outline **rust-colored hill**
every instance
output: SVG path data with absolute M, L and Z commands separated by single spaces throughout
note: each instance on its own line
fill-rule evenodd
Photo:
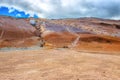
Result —
M 29 25 L 25 19 L 19 19 L 10 17 L 6 17 L 0 16 L 0 34 L 2 35 L 0 35 L 2 39 L 14 39 L 18 38 L 16 39 L 21 38 L 29 37 L 33 36 L 33 33 L 34 29 L 30 24 Z
M 65 26 L 69 26 L 81 29 L 81 30 L 89 32 L 95 34 L 104 35 L 116 37 L 120 37 L 120 21 L 118 20 L 109 20 L 105 19 L 93 18 L 79 18 L 77 19 L 67 19 L 55 20 L 51 20 L 52 23 L 56 24 L 60 24 Z
M 120 51 L 120 21 L 114 20 L 109 20 L 94 18 L 81 18 L 77 19 L 58 19 L 54 20 L 44 19 L 38 19 L 36 20 L 45 21 L 46 23 L 46 30 L 43 35 L 44 40 L 45 38 L 46 43 L 53 47 L 60 47 L 65 48 L 73 46 L 72 48 L 84 50 L 94 50 L 99 51 L 97 50 L 110 51 Z M 29 19 L 19 19 L 8 17 L 1 16 L 0 19 L 0 47 L 25 47 L 34 46 L 38 45 L 39 41 L 39 38 L 35 36 L 34 31 L 35 31 L 34 27 L 29 24 Z M 47 44 L 46 46 L 48 46 Z
M 27 21 L 27 19 L 19 19 L 10 17 L 0 16 L 0 47 L 13 47 L 11 46 L 17 47 L 15 46 L 24 44 L 24 39 L 29 38 L 33 36 L 34 36 L 34 30 L 35 30 Z

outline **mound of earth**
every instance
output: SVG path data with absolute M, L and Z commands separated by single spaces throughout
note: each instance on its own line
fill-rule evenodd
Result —
M 9 17 L 0 16 L 0 38 L 3 39 L 20 39 L 33 36 L 35 35 L 33 33 L 35 29 L 24 19 L 20 19 Z
M 94 18 L 81 18 L 79 19 L 54 19 L 56 20 L 50 19 L 35 19 L 37 20 L 46 22 L 46 28 L 45 26 L 46 31 L 42 35 L 47 44 L 46 47 L 49 44 L 55 47 L 58 47 L 67 48 L 75 43 L 74 48 L 79 49 L 101 50 L 105 50 L 120 51 L 120 27 L 119 29 L 120 21 L 118 20 L 109 20 Z M 39 43 L 40 39 L 35 35 L 35 28 L 31 25 L 29 24 L 29 20 L 31 19 L 19 19 L 8 17 L 0 16 L 0 48 L 7 47 L 27 47 L 39 45 Z M 79 35 L 79 40 L 78 38 Z
M 118 20 L 109 20 L 105 19 L 93 18 L 80 18 L 76 19 L 65 19 L 55 20 L 51 20 L 52 23 L 56 24 L 60 24 L 66 26 L 72 26 L 73 27 L 83 29 L 81 30 L 85 31 L 95 34 L 104 35 L 116 37 L 120 37 L 120 21 Z

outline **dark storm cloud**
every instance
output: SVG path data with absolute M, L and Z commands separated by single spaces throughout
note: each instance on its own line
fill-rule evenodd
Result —
M 8 9 L 12 9 L 14 8 L 20 10 L 18 11 L 23 11 L 27 14 L 30 14 L 32 17 L 35 13 L 36 14 L 40 17 L 47 18 L 69 18 L 86 17 L 94 17 L 116 19 L 120 19 L 120 0 L 0 0 L 0 6 L 5 6 L 10 8 Z

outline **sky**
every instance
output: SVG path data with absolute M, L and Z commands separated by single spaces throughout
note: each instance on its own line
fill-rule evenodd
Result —
M 0 15 L 13 16 L 11 17 L 24 18 L 32 17 L 39 18 L 37 17 L 42 18 L 57 19 L 64 18 L 72 18 L 89 17 L 93 17 L 109 19 L 113 19 L 120 20 L 120 0 L 0 0 Z

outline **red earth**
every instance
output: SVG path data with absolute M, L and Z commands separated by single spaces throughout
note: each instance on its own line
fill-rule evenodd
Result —
M 93 18 L 81 18 L 79 19 L 67 19 L 53 20 L 41 19 L 37 19 L 37 20 L 46 22 L 46 30 L 44 33 L 45 34 L 43 37 L 46 42 L 46 47 L 61 48 L 67 48 L 76 40 L 77 36 L 80 36 L 80 38 L 77 43 L 74 49 L 80 50 L 84 50 L 101 51 L 99 50 L 108 51 L 120 51 L 120 21 L 113 20 L 109 20 Z M 35 37 L 35 28 L 31 25 L 29 23 L 29 19 L 18 19 L 10 17 L 0 16 L 0 48 L 9 47 L 29 47 L 38 45 L 39 41 L 39 39 L 36 35 Z M 46 34 L 46 33 L 47 31 L 51 32 Z

